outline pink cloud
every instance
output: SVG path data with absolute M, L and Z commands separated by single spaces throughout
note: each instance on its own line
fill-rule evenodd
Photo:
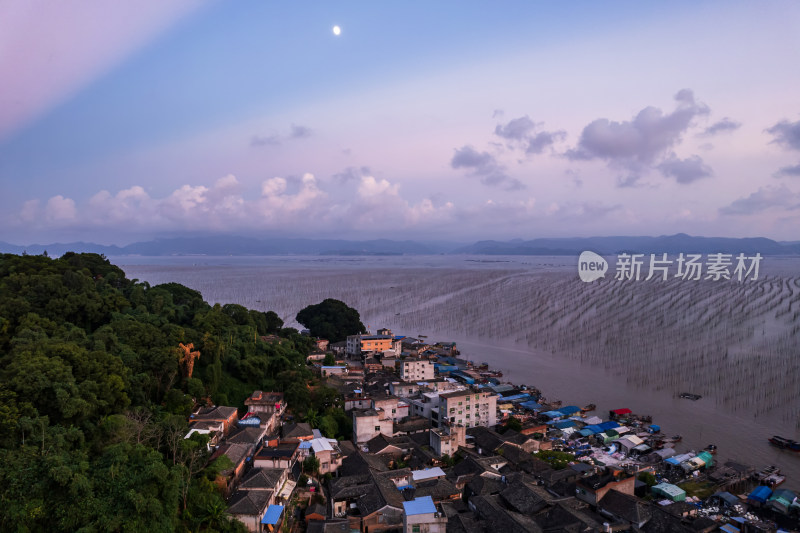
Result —
M 135 2 L 131 1 L 77 0 L 66 2 L 41 0 L 3 2 L 0 12 L 0 76 L 3 81 L 3 88 L 0 92 L 0 140 L 54 107 L 152 40 L 190 12 L 209 3 L 198 0 L 182 0 Z

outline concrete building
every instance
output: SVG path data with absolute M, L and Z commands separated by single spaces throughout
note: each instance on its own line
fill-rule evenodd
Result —
M 439 457 L 445 454 L 453 456 L 460 446 L 466 446 L 466 427 L 459 425 L 449 426 L 439 428 L 432 428 L 430 432 L 430 446 Z
M 346 354 L 351 357 L 355 357 L 360 356 L 362 352 L 382 352 L 393 349 L 393 337 L 390 335 L 353 335 L 346 338 Z
M 403 533 L 445 533 L 447 528 L 447 516 L 436 508 L 431 496 L 417 497 L 414 500 L 403 502 Z
M 389 437 L 393 437 L 393 420 L 382 410 L 378 411 L 374 409 L 368 409 L 364 410 L 353 410 L 353 440 L 354 444 L 359 445 L 367 442 L 379 434 Z
M 411 400 L 410 416 L 422 416 L 429 419 L 432 427 L 440 427 L 439 412 L 439 393 L 423 393 L 418 398 Z
M 432 362 L 426 359 L 410 358 L 400 361 L 400 377 L 404 380 L 413 382 L 432 379 L 434 378 L 434 366 Z
M 491 427 L 497 424 L 497 398 L 496 394 L 470 389 L 444 393 L 439 395 L 439 412 L 441 419 L 440 426 L 446 419 L 452 425 L 461 424 L 467 427 L 482 426 Z

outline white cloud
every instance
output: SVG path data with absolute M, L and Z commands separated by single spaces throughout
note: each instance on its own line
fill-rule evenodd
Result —
M 61 195 L 57 195 L 49 199 L 45 208 L 45 216 L 47 220 L 54 222 L 66 222 L 74 220 L 77 212 L 74 200 L 66 198 Z

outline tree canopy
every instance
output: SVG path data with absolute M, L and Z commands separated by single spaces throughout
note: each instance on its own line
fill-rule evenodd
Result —
M 348 306 L 344 302 L 334 299 L 326 299 L 320 303 L 308 306 L 301 310 L 296 317 L 297 322 L 309 329 L 311 336 L 328 339 L 331 343 L 344 341 L 348 335 L 353 335 L 366 332 L 366 328 L 361 321 L 358 311 Z
M 100 255 L 67 253 L 61 258 L 0 254 L 0 445 L 0 531 L 194 531 L 198 530 L 241 531 L 243 526 L 225 515 L 226 503 L 213 482 L 221 467 L 218 462 L 208 465 L 207 437 L 195 434 L 187 440 L 187 414 L 197 405 L 231 405 L 240 408 L 253 390 L 282 390 L 293 406 L 316 407 L 332 417 L 326 404 L 331 401 L 321 389 L 316 400 L 305 383 L 313 377 L 304 362 L 314 342 L 287 328 L 274 312 L 262 313 L 233 304 L 210 306 L 198 292 L 173 282 L 157 286 L 126 279 L 124 272 Z M 325 427 L 328 433 L 346 432 L 348 422 L 332 418 Z

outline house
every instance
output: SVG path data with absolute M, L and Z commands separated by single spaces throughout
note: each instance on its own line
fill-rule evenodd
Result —
M 675 502 L 685 501 L 686 497 L 686 492 L 675 485 L 667 483 L 660 483 L 651 487 L 651 491 L 655 498 L 666 499 Z
M 620 471 L 612 473 L 605 472 L 579 478 L 576 483 L 576 497 L 592 506 L 598 506 L 606 494 L 613 489 L 624 494 L 633 496 L 634 492 L 635 477 Z
M 348 368 L 345 366 L 341 366 L 335 365 L 333 366 L 321 366 L 321 376 L 326 377 L 335 375 L 339 376 L 348 374 Z
M 373 357 L 369 357 L 364 361 L 363 365 L 365 373 L 373 373 L 381 371 L 384 367 L 382 363 L 378 360 Z
M 297 460 L 299 452 L 299 441 L 292 442 L 282 442 L 273 446 L 269 445 L 262 446 L 256 453 L 253 459 L 254 466 L 258 468 L 268 468 L 287 469 L 291 470 Z
M 324 504 L 320 503 L 313 503 L 308 506 L 305 510 L 304 515 L 304 520 L 307 522 L 312 520 L 321 521 L 326 520 L 326 509 Z
M 286 404 L 282 392 L 270 392 L 254 391 L 250 397 L 246 399 L 244 403 L 247 407 L 249 412 L 255 413 L 261 420 L 261 424 L 265 427 L 267 432 L 270 433 L 277 427 L 278 423 L 286 408 Z
M 265 515 L 268 508 L 272 495 L 270 491 L 248 490 L 238 490 L 230 499 L 228 503 L 227 513 L 244 524 L 248 531 L 255 532 L 259 532 L 263 531 L 261 520 Z
M 232 467 L 222 471 L 217 479 L 217 483 L 226 495 L 230 494 L 237 484 L 244 472 L 247 460 L 252 452 L 252 447 L 245 444 L 240 444 L 224 443 L 211 455 L 210 460 L 211 462 L 224 455 L 231 461 Z
M 364 443 L 368 441 L 379 434 L 383 434 L 387 436 L 393 436 L 393 420 L 384 413 L 383 410 L 378 411 L 374 409 L 368 409 L 364 410 L 353 410 L 353 442 L 357 445 Z
M 322 437 L 316 438 L 310 441 L 312 454 L 318 459 L 320 464 L 319 469 L 319 473 L 323 475 L 327 473 L 335 473 L 341 463 L 343 456 L 339 449 L 337 439 L 329 439 Z
M 650 505 L 635 496 L 611 489 L 604 496 L 598 506 L 601 511 L 608 514 L 618 521 L 626 523 L 636 528 L 640 528 L 651 518 L 651 510 Z
M 314 439 L 314 434 L 310 424 L 301 422 L 302 423 L 288 423 L 283 425 L 281 429 L 283 437 L 282 438 L 283 441 L 304 441 Z
M 430 445 L 436 455 L 440 457 L 446 454 L 452 457 L 460 446 L 466 446 L 466 432 L 465 427 L 458 425 L 449 425 L 442 428 L 432 428 L 430 432 Z
M 447 528 L 447 518 L 441 510 L 436 508 L 435 504 L 430 496 L 416 498 L 413 500 L 403 502 L 403 533 L 445 533 Z
M 190 429 L 207 429 L 212 430 L 221 426 L 223 434 L 227 435 L 231 429 L 235 427 L 236 422 L 238 419 L 238 412 L 237 408 L 228 406 L 212 406 L 214 407 L 202 408 L 191 416 L 189 421 L 190 425 Z

